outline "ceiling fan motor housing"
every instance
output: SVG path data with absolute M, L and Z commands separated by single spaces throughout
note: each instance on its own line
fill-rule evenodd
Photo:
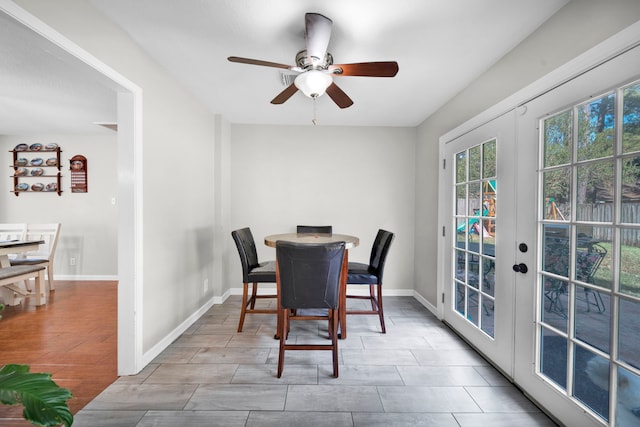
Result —
M 306 70 L 313 69 L 322 70 L 326 70 L 329 66 L 333 64 L 333 58 L 330 52 L 326 52 L 324 59 L 322 61 L 318 58 L 313 57 L 309 57 L 306 50 L 302 50 L 297 53 L 295 60 L 297 66 L 302 69 Z

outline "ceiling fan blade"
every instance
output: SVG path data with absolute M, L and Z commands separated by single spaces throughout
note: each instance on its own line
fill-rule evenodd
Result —
M 227 58 L 231 62 L 242 63 L 246 64 L 263 66 L 287 69 L 295 69 L 297 68 L 289 65 L 260 60 L 231 56 Z
M 327 95 L 341 108 L 346 108 L 354 104 L 349 96 L 333 82 L 326 90 Z
M 318 13 L 305 13 L 305 26 L 306 30 L 305 34 L 307 55 L 311 63 L 314 64 L 318 62 L 322 63 L 325 57 L 330 39 L 332 30 L 332 20 Z
M 386 61 L 384 62 L 370 62 L 346 64 L 336 64 L 328 66 L 328 71 L 336 75 L 347 76 L 357 76 L 380 77 L 394 77 L 397 73 L 399 69 L 397 62 L 393 61 Z
M 291 85 L 286 88 L 271 101 L 272 104 L 282 104 L 286 101 L 298 91 L 298 88 L 292 83 Z

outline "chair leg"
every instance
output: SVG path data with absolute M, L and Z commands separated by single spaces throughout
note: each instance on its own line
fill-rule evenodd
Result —
M 589 297 L 590 293 L 590 289 L 585 288 L 584 291 L 586 303 L 587 312 L 588 312 L 592 311 L 590 309 L 591 302 L 590 304 Z
M 258 285 L 255 281 L 253 284 L 252 282 L 252 295 L 250 300 L 251 302 L 250 306 L 251 310 L 255 309 L 255 305 L 257 297 L 257 291 Z
M 382 285 L 378 283 L 377 288 L 377 302 L 379 318 L 380 320 L 382 333 L 386 333 L 386 329 L 384 319 L 383 307 L 382 294 Z
M 347 295 L 346 298 L 361 299 L 368 299 L 371 304 L 371 310 L 344 310 L 344 313 L 348 315 L 378 315 L 380 321 L 382 333 L 386 333 L 386 328 L 384 320 L 382 293 L 382 283 L 376 284 L 369 284 L 369 295 Z M 340 321 L 342 321 L 341 317 Z
M 597 308 L 598 312 L 601 313 L 605 311 L 605 306 L 602 298 L 599 292 L 597 291 L 585 288 L 584 290 L 587 307 L 587 312 L 590 312 L 590 306 L 593 305 Z M 590 295 L 593 296 L 594 301 L 595 302 L 591 303 L 589 297 Z
M 244 283 L 243 286 L 243 293 L 241 305 L 241 310 L 239 323 L 237 332 L 242 332 L 245 317 L 248 295 L 248 283 Z
M 328 323 L 328 337 L 333 343 L 333 339 L 334 329 L 333 331 L 334 326 L 332 322 L 332 317 L 331 319 L 332 314 L 332 310 L 330 308 L 328 311 L 328 319 L 327 317 Z M 336 331 L 334 332 L 337 332 L 337 328 L 336 326 Z
M 330 324 L 330 332 L 332 343 L 333 372 L 333 376 L 337 378 L 339 374 L 338 369 L 338 321 L 339 315 L 337 310 L 333 309 L 329 310 Z
M 289 309 L 284 309 L 280 310 L 281 320 L 280 325 L 280 330 L 278 331 L 280 340 L 279 347 L 278 365 L 277 372 L 277 377 L 281 378 L 283 370 L 285 353 L 285 345 L 287 333 L 289 326 Z
M 594 297 L 597 297 L 596 304 L 600 312 L 604 312 L 606 309 L 604 302 L 600 293 L 601 292 L 595 291 L 594 292 Z M 598 301 L 599 299 L 599 303 L 598 305 Z
M 54 283 L 53 280 L 53 272 L 52 267 L 50 264 L 46 267 L 48 279 L 48 290 L 50 291 L 54 291 L 55 289 Z
M 562 303 L 561 296 L 564 292 L 562 289 L 562 287 L 555 284 L 551 284 L 553 285 L 547 290 L 545 290 L 545 296 L 549 301 L 548 312 L 552 313 L 557 313 L 563 318 L 567 318 L 564 308 L 564 304 Z

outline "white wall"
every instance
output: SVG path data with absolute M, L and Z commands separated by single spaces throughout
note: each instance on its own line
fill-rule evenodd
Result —
M 114 132 L 113 135 L 97 136 L 98 135 L 0 136 L 0 165 L 4 166 L 8 173 L 0 182 L 0 223 L 53 223 L 58 222 L 62 224 L 53 270 L 56 279 L 89 279 L 93 280 L 108 279 L 113 280 L 117 278 L 117 205 L 112 204 L 112 198 L 117 198 L 117 165 L 116 156 L 117 140 Z M 61 187 L 63 191 L 61 197 L 54 193 L 24 193 L 16 197 L 11 191 L 14 181 L 8 177 L 13 158 L 9 151 L 20 143 L 38 143 L 45 145 L 54 142 L 61 147 Z M 71 193 L 70 186 L 69 159 L 76 154 L 87 156 L 88 170 L 88 193 Z M 76 264 L 71 266 L 69 260 L 75 257 Z M 42 157 L 46 159 L 51 154 L 44 152 Z M 34 183 L 38 180 L 30 177 L 28 182 Z M 49 182 L 43 179 L 43 184 Z
M 265 246 L 262 241 L 267 234 L 294 232 L 297 224 L 332 225 L 335 233 L 354 235 L 360 237 L 360 245 L 349 252 L 350 261 L 368 262 L 372 244 L 379 228 L 387 229 L 396 235 L 387 260 L 384 282 L 386 293 L 412 291 L 414 284 L 413 276 L 415 156 L 416 128 L 399 128 L 286 126 L 231 125 L 231 230 L 249 226 L 255 238 L 260 260 L 275 259 L 274 249 Z M 240 287 L 242 280 L 240 263 L 234 246 L 231 242 L 229 247 L 236 255 L 229 258 L 230 287 Z
M 215 207 L 216 227 L 214 239 L 214 272 L 215 276 L 213 292 L 217 302 L 222 302 L 223 298 L 227 296 L 232 284 L 230 269 L 230 260 L 237 256 L 235 246 L 230 237 L 231 230 L 231 194 L 230 190 L 231 172 L 231 124 L 220 116 L 216 117 L 215 177 L 214 193 L 215 201 Z
M 436 260 L 437 240 L 441 235 L 437 219 L 437 209 L 433 205 L 438 199 L 438 170 L 441 166 L 441 159 L 437 156 L 439 137 L 528 85 L 640 19 L 640 0 L 617 0 L 604 2 L 596 0 L 573 0 L 546 22 L 534 33 L 419 126 L 418 131 L 416 190 L 416 245 L 415 250 L 416 264 L 416 292 L 435 306 L 437 302 Z

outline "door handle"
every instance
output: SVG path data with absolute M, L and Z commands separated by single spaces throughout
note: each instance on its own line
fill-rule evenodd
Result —
M 519 272 L 524 274 L 528 272 L 528 268 L 526 264 L 522 263 L 518 264 L 514 264 L 513 267 L 512 267 L 515 272 Z

